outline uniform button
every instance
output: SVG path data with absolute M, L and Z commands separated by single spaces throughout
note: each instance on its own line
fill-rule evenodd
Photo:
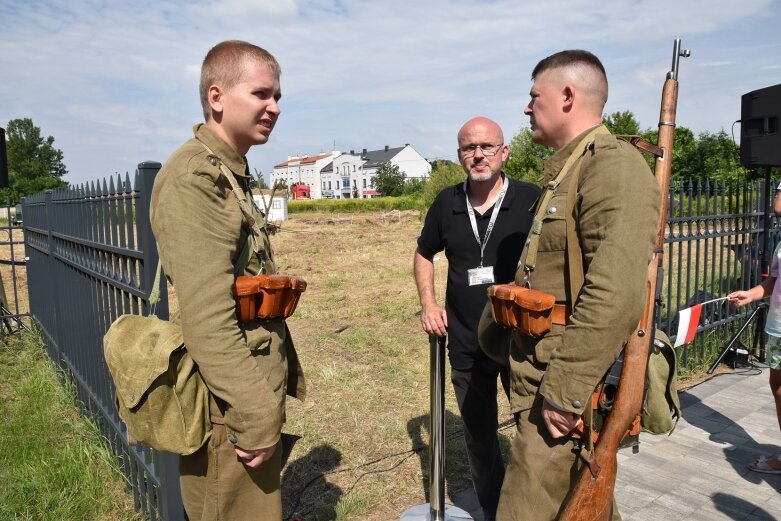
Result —
M 582 403 L 578 400 L 574 400 L 571 405 L 575 408 L 579 409 L 582 407 Z
M 531 243 L 531 239 L 529 238 L 527 238 L 525 244 L 528 245 Z
M 557 208 L 555 206 L 548 208 L 548 213 L 551 214 L 553 214 L 557 212 Z
M 215 157 L 211 157 L 210 156 L 209 161 L 213 166 L 217 166 L 217 159 Z
M 237 442 L 237 438 L 235 434 L 234 433 L 230 433 L 227 437 L 228 441 L 232 444 L 236 444 Z

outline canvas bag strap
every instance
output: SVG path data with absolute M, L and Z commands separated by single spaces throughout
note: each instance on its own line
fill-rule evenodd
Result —
M 222 161 L 206 144 L 199 140 L 202 145 L 214 160 L 218 163 L 221 173 L 227 179 L 236 198 L 246 223 L 250 229 L 250 239 L 252 246 L 252 250 L 256 253 L 262 252 L 261 243 L 262 232 L 259 225 L 252 212 L 250 204 L 247 199 L 248 195 L 239 186 L 233 173 L 226 167 Z M 240 257 L 249 257 L 246 255 L 240 255 Z
M 524 269 L 524 285 L 530 288 L 530 276 L 536 265 L 536 259 L 542 227 L 544 217 L 554 193 L 575 162 L 583 156 L 597 134 L 610 133 L 603 125 L 599 125 L 585 135 L 570 155 L 555 179 L 547 184 L 537 206 L 537 210 L 531 227 L 527 244 L 521 257 L 521 264 Z
M 160 260 L 158 260 L 154 282 L 148 298 L 148 301 L 150 305 L 150 315 L 154 315 L 156 306 L 160 299 L 160 283 L 162 271 L 162 264 Z M 246 242 L 244 247 L 240 255 L 234 271 L 242 274 L 246 268 L 249 259 L 249 255 L 244 255 L 245 250 L 249 249 Z
M 582 251 L 577 233 L 577 225 L 574 212 L 577 198 L 579 179 L 583 161 L 579 161 L 573 173 L 568 190 L 566 213 L 567 252 L 569 275 L 569 302 L 574 303 L 584 283 L 584 273 Z M 620 139 L 625 139 L 631 144 L 640 150 L 656 157 L 661 157 L 662 153 L 660 148 L 638 136 L 615 136 Z

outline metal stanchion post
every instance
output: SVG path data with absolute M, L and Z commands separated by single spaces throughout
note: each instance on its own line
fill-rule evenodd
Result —
M 430 335 L 430 362 L 431 366 L 430 385 L 430 444 L 429 475 L 430 484 L 429 491 L 430 503 L 415 506 L 403 513 L 399 521 L 471 521 L 472 517 L 465 511 L 457 507 L 445 504 L 445 445 L 444 441 L 445 427 L 444 401 L 445 387 L 445 370 L 444 366 L 446 337 L 440 337 Z

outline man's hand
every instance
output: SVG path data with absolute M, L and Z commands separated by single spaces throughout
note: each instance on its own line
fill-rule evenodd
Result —
M 242 449 L 236 445 L 234 449 L 238 457 L 247 467 L 256 468 L 271 457 L 276 449 L 278 444 L 276 444 L 270 447 L 261 449 L 249 450 Z
M 421 316 L 421 322 L 423 330 L 430 335 L 445 336 L 447 332 L 447 315 L 444 309 L 436 304 L 430 304 L 422 309 Z
M 447 316 L 445 310 L 440 307 L 436 302 L 434 285 L 434 270 L 433 257 L 424 256 L 417 250 L 415 251 L 413 265 L 413 270 L 421 304 L 421 321 L 422 329 L 430 335 L 436 335 L 441 337 L 447 335 Z
M 581 415 L 567 411 L 563 411 L 552 405 L 546 399 L 543 404 L 542 413 L 544 421 L 549 433 L 554 439 L 563 437 L 572 431 L 576 426 Z

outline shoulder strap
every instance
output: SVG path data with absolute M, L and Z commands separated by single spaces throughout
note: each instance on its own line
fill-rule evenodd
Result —
M 206 144 L 199 140 L 202 145 L 210 155 L 210 160 L 216 161 L 222 175 L 226 178 L 230 185 L 233 193 L 236 198 L 245 221 L 250 230 L 250 239 L 252 246 L 252 250 L 256 253 L 261 252 L 261 238 L 262 234 L 258 222 L 253 215 L 250 204 L 247 200 L 249 196 L 239 187 L 234 175 L 224 164 L 222 161 Z M 246 257 L 245 261 L 245 268 L 248 261 L 248 255 L 242 255 L 239 257 Z
M 554 180 L 548 182 L 538 203 L 536 213 L 531 227 L 527 244 L 521 257 L 521 264 L 524 268 L 524 284 L 530 286 L 530 275 L 536 265 L 536 257 L 544 218 L 549 203 L 558 187 L 576 161 L 582 157 L 591 144 L 596 135 L 610 132 L 601 125 L 594 128 L 583 137 L 576 148 L 572 152 Z
M 577 225 L 574 212 L 577 198 L 579 180 L 582 164 L 581 160 L 577 165 L 573 173 L 568 190 L 566 213 L 567 249 L 569 280 L 569 300 L 573 305 L 584 283 L 584 273 L 582 251 L 577 233 Z M 656 157 L 661 157 L 662 153 L 661 149 L 639 136 L 614 136 L 620 139 L 624 139 L 641 151 Z

